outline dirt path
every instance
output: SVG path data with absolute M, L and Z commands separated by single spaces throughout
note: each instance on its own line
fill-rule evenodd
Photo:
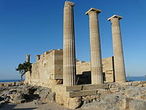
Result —
M 14 105 L 16 104 L 6 104 L 1 107 L 0 106 L 0 110 L 70 110 L 72 109 L 68 109 L 63 107 L 59 105 L 54 103 L 40 104 L 36 104 L 33 102 L 28 102 L 30 103 L 25 103 Z

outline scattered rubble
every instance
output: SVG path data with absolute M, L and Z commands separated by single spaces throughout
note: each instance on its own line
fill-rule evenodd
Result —
M 19 85 L 13 85 L 1 86 L 0 89 L 0 105 L 8 103 L 19 104 L 21 103 L 34 101 L 34 103 L 38 104 L 38 103 L 42 102 L 40 103 L 53 102 L 55 99 L 55 93 L 51 92 L 51 89 L 43 87 L 34 86 L 24 85 L 20 84 L 22 85 L 17 86 Z

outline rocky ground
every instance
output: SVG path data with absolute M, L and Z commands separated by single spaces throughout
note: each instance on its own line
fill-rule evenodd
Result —
M 67 109 L 54 103 L 53 103 L 55 99 L 55 93 L 51 92 L 52 91 L 48 88 L 35 86 L 31 86 L 20 84 L 16 85 L 9 85 L 0 87 L 0 110 L 67 110 Z
M 51 102 L 55 101 L 54 100 L 54 96 L 55 94 L 51 92 L 51 90 L 47 88 L 39 87 L 37 87 L 33 86 L 35 87 L 30 86 L 22 85 L 18 87 L 17 86 L 7 87 L 1 87 L 0 90 L 1 91 L 0 94 L 0 104 L 9 103 L 19 104 L 22 103 L 27 102 L 36 101 L 36 103 L 39 103 L 39 101 L 46 102 L 49 100 Z
M 78 110 L 146 110 L 146 84 L 142 82 L 135 82 L 131 83 L 121 84 L 117 84 L 113 83 L 109 84 L 109 88 L 104 90 L 105 89 L 98 89 L 98 93 L 97 95 L 89 96 L 85 96 L 80 98 L 81 100 L 77 103 L 82 103 L 82 104 Z M 55 103 L 55 93 L 52 92 L 51 89 L 43 87 L 24 85 L 20 83 L 19 84 L 4 86 L 4 85 L 0 87 L 0 110 L 70 110 L 68 109 Z
M 109 84 L 109 89 L 105 90 L 98 90 L 98 95 L 94 96 L 88 96 L 83 98 L 83 104 L 81 108 L 85 110 L 118 110 L 146 110 L 146 84 L 143 84 L 143 82 L 132 82 L 134 83 L 117 84 L 111 83 L 113 84 Z

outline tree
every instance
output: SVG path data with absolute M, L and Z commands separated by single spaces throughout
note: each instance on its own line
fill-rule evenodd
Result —
M 32 64 L 29 62 L 25 62 L 22 64 L 20 63 L 16 69 L 17 72 L 18 70 L 21 75 L 21 81 L 23 76 L 26 72 L 31 71 Z

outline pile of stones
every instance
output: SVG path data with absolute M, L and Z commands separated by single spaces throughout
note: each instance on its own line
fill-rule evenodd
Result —
M 28 102 L 34 101 L 34 103 L 39 104 L 37 103 L 42 103 L 51 102 L 55 101 L 55 93 L 52 92 L 51 89 L 43 87 L 33 86 L 26 85 L 12 86 L 13 85 L 6 87 L 7 86 L 0 87 L 0 107 L 3 104 L 9 103 L 18 104 Z

